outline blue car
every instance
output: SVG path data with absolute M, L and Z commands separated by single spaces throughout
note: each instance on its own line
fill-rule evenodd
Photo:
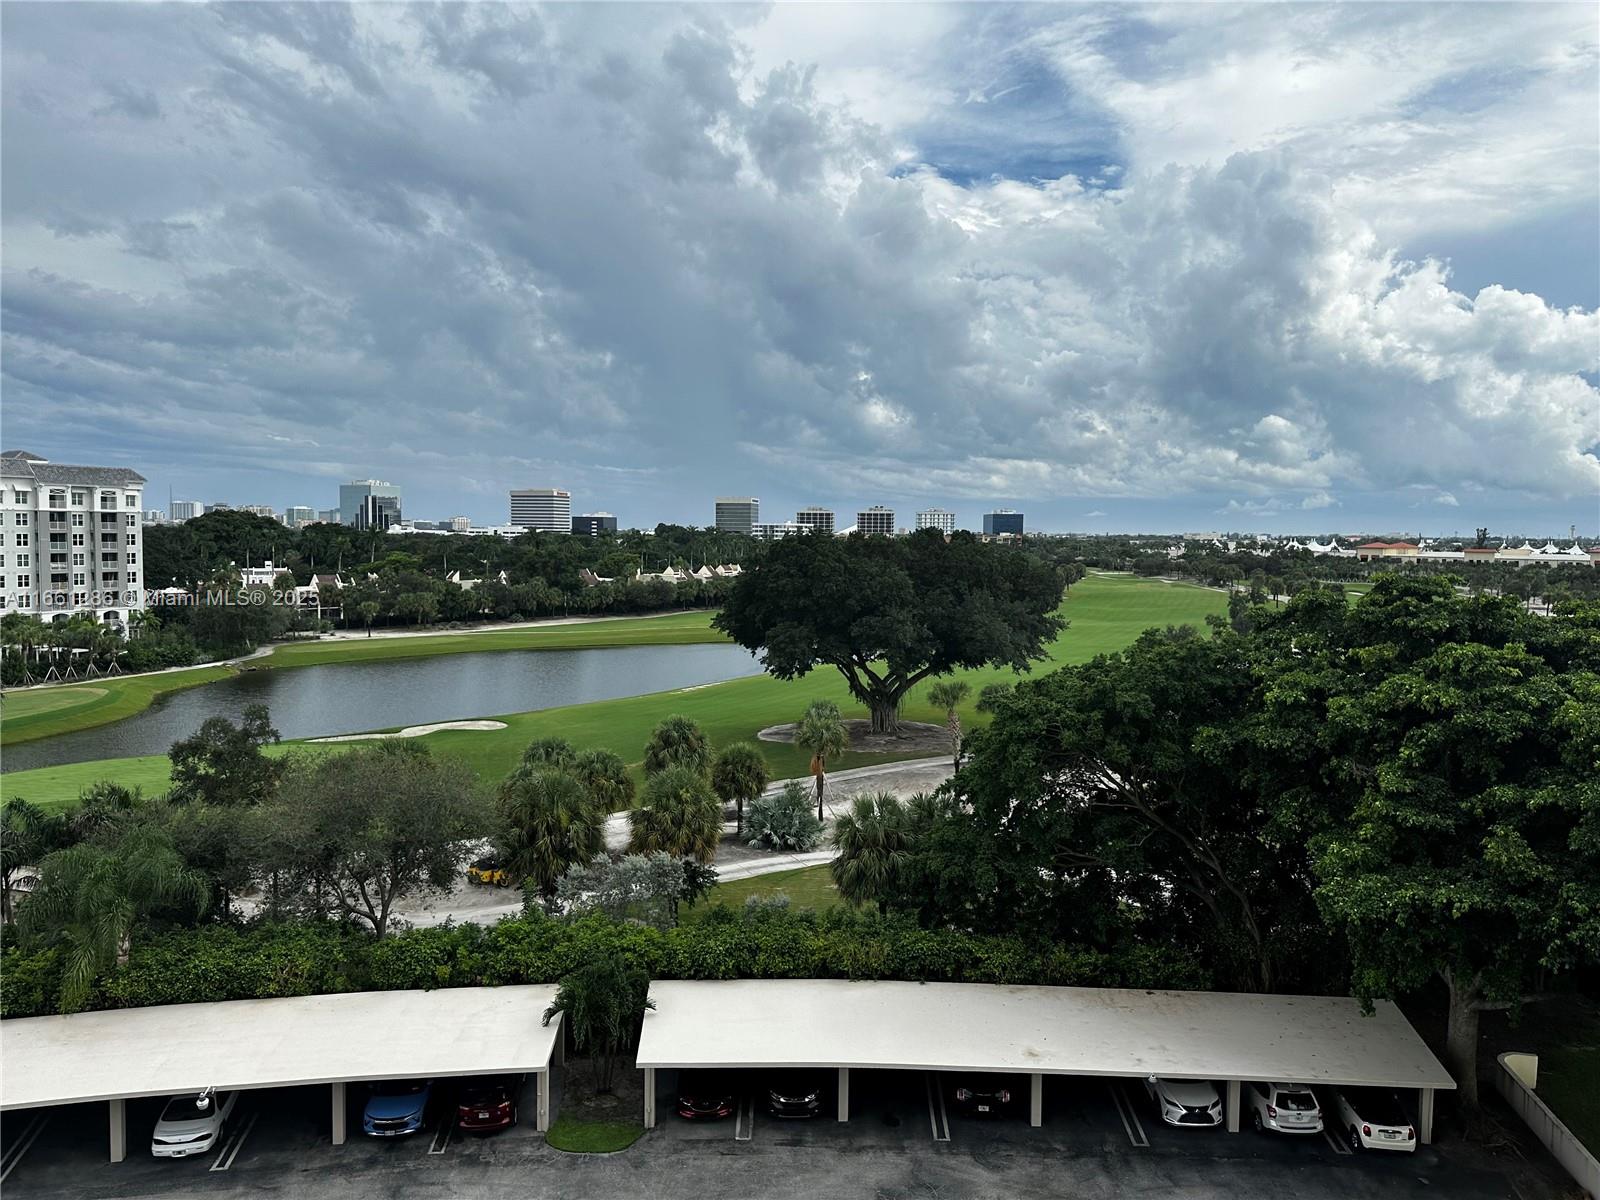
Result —
M 417 1133 L 424 1128 L 432 1087 L 432 1080 L 396 1080 L 372 1084 L 363 1114 L 363 1133 L 373 1137 L 399 1137 Z

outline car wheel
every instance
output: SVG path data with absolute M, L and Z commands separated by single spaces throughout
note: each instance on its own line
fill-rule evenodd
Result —
M 1264 1133 L 1265 1130 L 1261 1116 L 1259 1112 L 1253 1112 L 1252 1117 L 1252 1123 L 1254 1131 L 1259 1134 Z
M 1364 1149 L 1360 1135 L 1353 1125 L 1349 1130 L 1349 1142 L 1351 1150 L 1356 1153 L 1360 1153 Z

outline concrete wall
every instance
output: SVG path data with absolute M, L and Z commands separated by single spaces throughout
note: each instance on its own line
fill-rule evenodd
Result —
M 1498 1056 L 1499 1071 L 1494 1075 L 1497 1088 L 1537 1137 L 1589 1195 L 1600 1200 L 1600 1161 L 1578 1140 L 1533 1091 L 1537 1078 L 1537 1055 L 1506 1053 Z

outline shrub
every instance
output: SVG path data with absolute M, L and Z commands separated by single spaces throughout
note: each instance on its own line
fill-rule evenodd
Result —
M 750 803 L 746 823 L 745 840 L 750 844 L 777 851 L 810 851 L 820 844 L 824 828 L 812 810 L 809 796 L 799 782 L 791 780 L 776 794 L 759 796 Z

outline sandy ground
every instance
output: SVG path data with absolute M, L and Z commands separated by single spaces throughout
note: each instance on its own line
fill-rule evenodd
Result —
M 910 721 L 902 721 L 897 734 L 873 733 L 869 719 L 849 719 L 844 722 L 849 738 L 850 749 L 858 752 L 879 753 L 918 751 L 930 754 L 948 753 L 951 744 L 946 726 Z M 793 743 L 797 724 L 793 722 L 766 727 L 758 732 L 757 737 L 763 741 Z
M 319 743 L 329 743 L 398 738 L 412 738 L 443 730 L 493 731 L 507 728 L 507 723 L 495 720 L 457 720 L 405 727 L 397 731 L 340 735 L 312 739 L 308 741 Z
M 831 827 L 835 812 L 844 810 L 856 795 L 882 790 L 904 799 L 919 791 L 932 791 L 953 773 L 948 759 L 937 758 L 871 766 L 829 774 L 825 799 L 825 825 Z M 434 926 L 448 921 L 489 923 L 521 912 L 521 893 L 513 888 L 499 888 L 470 884 L 462 877 L 447 895 L 405 898 L 397 903 L 394 916 L 416 926 Z M 806 854 L 779 853 L 752 847 L 736 838 L 730 812 L 715 864 L 722 879 L 734 879 L 826 863 L 833 855 L 826 847 Z M 606 836 L 609 849 L 625 850 L 629 834 L 628 816 L 621 812 L 608 819 Z M 767 791 L 778 792 L 786 781 L 777 781 Z M 809 789 L 810 778 L 799 781 Z

